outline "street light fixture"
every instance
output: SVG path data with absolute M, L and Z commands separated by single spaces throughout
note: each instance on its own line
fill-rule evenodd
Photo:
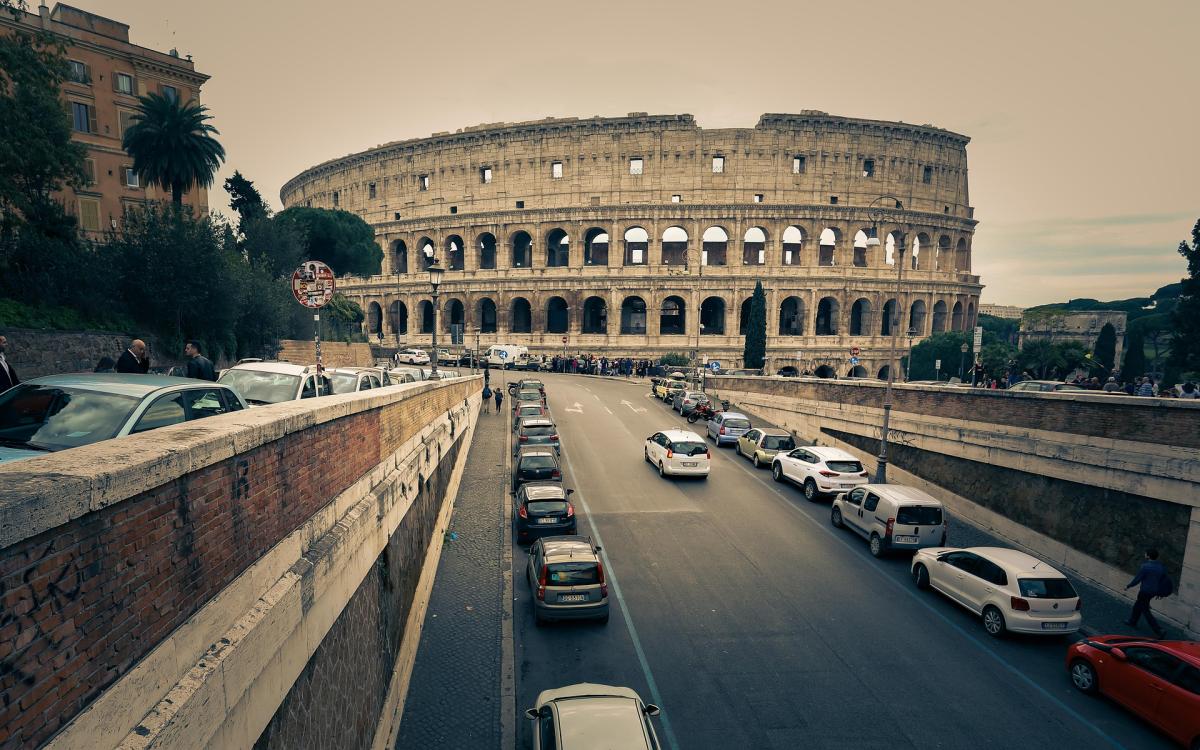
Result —
M 961 383 L 964 377 L 965 361 L 965 356 L 969 349 L 968 343 L 964 342 L 960 348 L 961 355 L 960 356 L 960 373 L 959 377 Z
M 445 270 L 439 265 L 436 258 L 431 258 L 427 269 L 429 276 L 432 294 L 432 334 L 431 379 L 437 379 L 438 373 L 437 329 L 438 325 L 437 319 L 439 288 Z
M 889 353 L 888 372 L 883 409 L 882 427 L 875 483 L 881 484 L 886 483 L 887 453 L 895 369 L 897 337 L 901 312 L 901 289 L 904 264 L 903 256 L 906 243 L 906 231 L 896 231 L 895 246 L 896 255 L 893 259 L 897 269 L 896 290 L 896 311 L 895 320 L 890 321 L 891 332 Z M 872 221 L 871 236 L 866 243 L 868 247 L 879 247 L 881 243 L 879 236 L 879 226 L 885 222 L 901 224 L 905 217 L 898 212 L 903 211 L 903 202 L 891 194 L 876 197 L 867 207 L 867 212 Z M 885 202 L 890 202 L 893 206 L 887 206 Z

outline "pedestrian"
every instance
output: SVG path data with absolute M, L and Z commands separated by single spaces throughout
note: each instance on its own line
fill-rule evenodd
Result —
M 485 382 L 485 386 L 482 392 L 482 404 L 484 413 L 490 413 L 491 409 L 491 401 L 493 393 L 489 386 Z
M 127 350 L 121 354 L 116 363 L 116 372 L 123 373 L 146 374 L 149 369 L 149 361 L 145 342 L 139 339 L 134 339 Z
M 1189 381 L 1184 383 L 1179 393 L 1179 398 L 1190 399 L 1195 399 L 1200 398 L 1200 391 L 1194 382 Z
M 502 414 L 501 408 L 504 397 L 503 392 L 501 388 L 494 389 L 494 397 L 496 409 L 496 414 Z
M 1104 392 L 1109 393 L 1120 391 L 1121 387 L 1116 381 L 1115 377 L 1109 376 L 1102 389 Z
M 1150 397 L 1154 395 L 1154 387 L 1150 377 L 1143 377 L 1137 388 L 1136 395 L 1140 397 Z
M 1147 622 L 1158 638 L 1163 638 L 1165 633 L 1151 612 L 1150 599 L 1168 597 L 1173 591 L 1173 583 L 1163 563 L 1158 560 L 1159 554 L 1156 548 L 1150 548 L 1145 551 L 1145 559 L 1138 572 L 1127 586 L 1126 590 L 1140 583 L 1140 587 L 1127 624 L 1136 628 L 1144 613 Z
M 7 340 L 6 335 L 0 334 L 0 393 L 20 383 L 20 381 L 15 370 L 6 358 Z
M 185 345 L 184 354 L 188 359 L 185 369 L 185 377 L 215 382 L 217 378 L 212 361 L 202 355 L 202 349 L 200 343 L 195 340 L 188 340 Z
M 94 368 L 93 372 L 98 373 L 110 373 L 115 372 L 116 362 L 110 357 L 106 355 L 101 357 Z

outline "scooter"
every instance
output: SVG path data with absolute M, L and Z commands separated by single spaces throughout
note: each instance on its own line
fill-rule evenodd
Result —
M 722 399 L 720 403 L 722 408 L 719 410 L 714 409 L 711 403 L 701 403 L 688 415 L 687 420 L 689 424 L 693 424 L 701 420 L 708 421 L 720 411 L 727 411 L 730 405 L 728 400 Z

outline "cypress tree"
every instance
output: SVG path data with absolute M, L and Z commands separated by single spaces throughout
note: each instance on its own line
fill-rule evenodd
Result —
M 1106 371 L 1111 372 L 1115 363 L 1116 335 L 1114 326 L 1110 323 L 1106 323 L 1101 329 L 1094 348 L 1094 359 L 1105 367 Z
M 766 299 L 764 291 L 760 280 L 756 285 L 752 298 L 745 340 L 743 357 L 744 367 L 753 369 L 762 368 L 765 362 L 766 330 Z
M 1134 328 L 1127 333 L 1125 341 L 1125 352 L 1123 364 L 1121 371 L 1123 382 L 1127 382 L 1146 374 L 1146 361 L 1144 351 L 1144 338 L 1140 328 Z

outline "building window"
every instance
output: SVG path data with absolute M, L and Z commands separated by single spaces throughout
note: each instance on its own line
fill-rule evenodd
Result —
M 712 172 L 715 174 L 719 174 L 724 173 L 725 157 L 720 155 L 712 157 Z
M 368 184 L 369 199 L 376 199 L 377 194 L 376 183 L 372 182 Z
M 401 219 L 401 213 L 399 212 L 394 212 L 394 220 L 398 221 L 399 220 Z
M 133 188 L 139 188 L 140 184 L 139 177 L 136 171 L 132 167 L 124 167 L 124 172 L 125 186 Z
M 793 157 L 792 170 L 792 174 L 802 174 L 806 172 L 806 157 L 802 155 L 797 155 Z
M 519 200 L 515 202 L 515 207 L 519 209 L 523 209 L 525 207 L 525 203 L 523 200 Z
M 85 181 L 85 185 L 94 185 L 97 183 L 96 170 L 96 165 L 94 159 L 88 158 L 84 159 Z
M 491 167 L 482 167 L 480 170 L 480 182 L 483 184 L 489 184 L 492 182 L 493 174 Z
M 113 78 L 114 86 L 114 90 L 119 93 L 130 95 L 134 95 L 133 77 L 125 73 L 115 73 Z
M 830 196 L 830 204 L 835 206 L 838 202 L 838 197 L 836 196 Z
M 135 124 L 135 119 L 136 113 L 128 110 L 118 110 L 119 124 L 119 136 L 123 139 L 124 135 L 128 128 Z
M 69 60 L 69 80 L 75 83 L 87 85 L 91 84 L 89 66 L 82 62 L 73 60 Z
M 682 196 L 678 194 L 675 194 L 671 196 L 671 202 L 674 203 L 680 203 L 682 198 Z
M 931 166 L 926 166 L 923 170 L 923 177 L 922 179 L 924 184 L 931 184 L 932 180 L 933 170 Z
M 754 194 L 753 199 L 753 203 L 762 203 L 763 201 L 764 194 Z
M 429 187 L 430 181 L 429 175 L 425 174 L 419 175 L 419 191 L 427 191 Z
M 92 133 L 96 131 L 96 125 L 94 117 L 94 109 L 88 105 L 77 102 L 71 102 L 74 131 L 85 133 Z
M 560 161 L 554 161 L 551 166 L 551 173 L 552 179 L 561 179 L 563 176 L 563 163 Z
M 639 175 L 643 174 L 643 159 L 639 157 L 635 157 L 629 159 L 629 173 L 632 175 Z
M 453 214 L 457 214 L 457 206 L 451 206 L 450 209 L 450 213 Z
M 338 191 L 332 191 L 332 203 L 334 207 L 338 207 L 340 204 L 340 195 Z
M 100 230 L 100 204 L 98 200 L 86 198 L 79 198 L 79 212 L 80 226 L 86 231 L 90 231 L 95 232 Z
M 873 159 L 865 159 L 863 162 L 862 177 L 873 177 L 875 172 L 875 163 Z
M 178 89 L 173 86 L 163 84 L 160 88 L 162 96 L 168 100 L 173 102 L 178 99 Z

